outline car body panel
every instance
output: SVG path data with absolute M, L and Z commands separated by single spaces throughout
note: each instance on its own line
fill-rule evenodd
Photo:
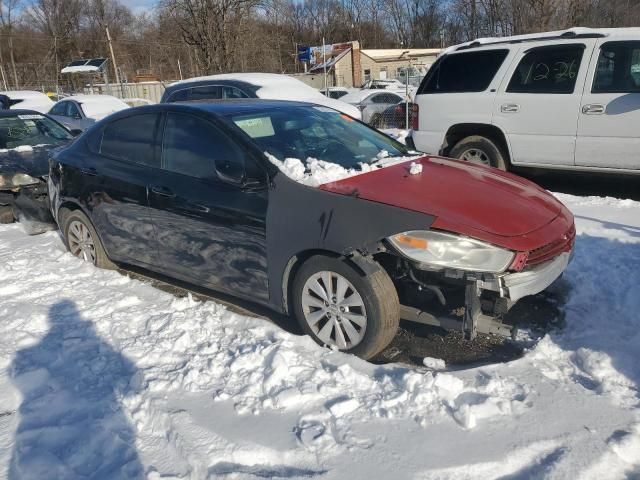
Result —
M 428 214 L 437 217 L 432 227 L 466 235 L 512 250 L 527 251 L 544 245 L 569 229 L 572 219 L 561 203 L 548 193 L 533 183 L 511 174 L 487 167 L 471 165 L 461 161 L 436 157 L 424 157 L 414 162 L 422 164 L 422 172 L 416 175 L 409 174 L 409 161 L 320 186 L 325 190 L 361 198 Z M 546 236 L 546 229 L 550 224 L 549 239 L 542 238 L 534 233 L 539 230 Z M 564 220 L 558 223 L 561 232 L 555 232 L 554 220 L 560 215 Z

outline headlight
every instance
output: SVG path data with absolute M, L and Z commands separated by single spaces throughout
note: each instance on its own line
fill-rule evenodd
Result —
M 0 174 L 0 187 L 7 188 L 12 188 L 22 186 L 31 185 L 39 183 L 39 180 L 24 173 L 10 174 L 4 173 L 6 174 Z
M 404 255 L 412 260 L 432 266 L 444 268 L 452 268 L 461 270 L 497 273 L 505 271 L 512 262 L 514 257 L 513 252 L 476 240 L 448 233 L 433 231 L 410 231 L 391 236 L 388 239 L 395 248 Z

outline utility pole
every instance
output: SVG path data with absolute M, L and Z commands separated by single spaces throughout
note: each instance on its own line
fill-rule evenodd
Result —
M 121 98 L 123 96 L 122 87 L 119 76 L 118 69 L 112 43 L 111 37 L 109 32 L 108 27 L 105 27 L 107 39 L 108 41 L 110 52 L 114 70 L 116 84 L 120 85 L 121 94 Z
M 325 39 L 323 36 L 323 57 L 324 77 L 324 87 L 325 93 L 328 97 L 327 84 L 327 79 L 326 58 L 326 52 Z

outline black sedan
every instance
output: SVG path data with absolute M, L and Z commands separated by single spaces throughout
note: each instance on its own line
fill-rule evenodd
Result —
M 544 290 L 566 268 L 573 243 L 573 218 L 555 198 L 533 184 L 505 172 L 447 159 L 420 155 L 357 120 L 329 108 L 305 103 L 245 99 L 213 103 L 177 103 L 140 107 L 119 112 L 93 126 L 68 147 L 56 153 L 50 161 L 49 192 L 51 208 L 71 253 L 104 268 L 114 268 L 114 263 L 130 264 L 265 305 L 277 311 L 294 314 L 303 329 L 317 342 L 370 359 L 393 339 L 402 313 L 404 319 L 445 326 L 458 325 L 470 339 L 478 332 L 508 334 L 511 330 L 499 322 L 498 316 L 519 298 Z M 436 301 L 452 312 L 450 292 L 462 290 L 465 316 L 441 320 L 423 310 Z M 528 251 L 540 252 L 540 245 L 554 245 L 546 249 L 529 264 Z
M 48 160 L 51 150 L 71 141 L 74 137 L 66 128 L 41 113 L 28 110 L 2 110 L 0 114 L 0 223 L 10 223 L 17 219 L 23 222 L 30 233 L 37 233 L 44 225 L 54 223 L 49 211 L 46 180 L 48 173 Z

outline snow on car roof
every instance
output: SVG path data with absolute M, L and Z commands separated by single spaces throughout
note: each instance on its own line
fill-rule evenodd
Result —
M 244 82 L 259 87 L 255 93 L 258 98 L 266 99 L 303 101 L 325 106 L 338 110 L 360 120 L 361 114 L 358 109 L 340 100 L 332 99 L 323 95 L 319 91 L 297 79 L 287 75 L 266 73 L 233 73 L 198 77 L 171 83 L 169 87 L 180 85 L 188 85 L 189 83 L 224 80 L 229 81 Z
M 115 97 L 108 95 L 100 95 L 81 94 L 68 97 L 60 101 L 73 100 L 81 104 L 84 112 L 87 117 L 98 120 L 118 111 L 130 108 L 125 102 Z
M 24 99 L 31 98 L 41 100 L 46 99 L 50 101 L 52 100 L 45 94 L 41 92 L 35 91 L 26 91 L 20 90 L 18 91 L 1 91 L 0 93 L 7 96 L 12 99 Z

